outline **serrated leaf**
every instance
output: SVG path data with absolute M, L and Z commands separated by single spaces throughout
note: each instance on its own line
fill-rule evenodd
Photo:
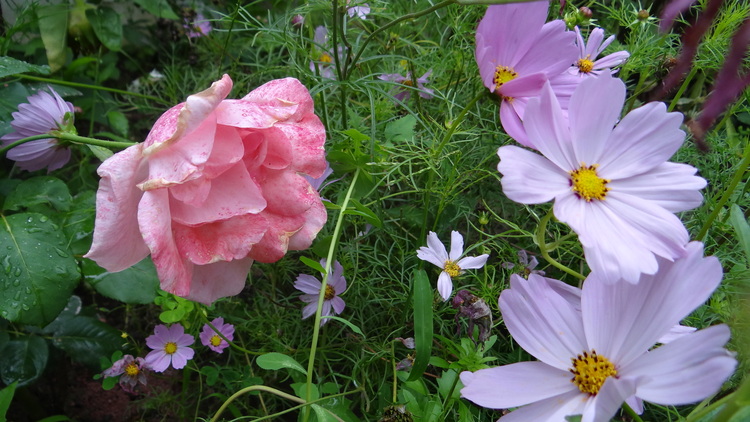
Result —
M 33 209 L 35 205 L 49 205 L 58 211 L 69 211 L 72 199 L 67 186 L 62 180 L 49 176 L 37 176 L 21 182 L 8 196 L 3 204 L 4 210 L 26 210 Z
M 153 303 L 159 288 L 159 281 L 154 264 L 149 256 L 135 265 L 120 272 L 107 272 L 91 277 L 86 278 L 94 287 L 96 291 L 103 295 L 122 302 L 132 304 L 148 304 Z
M 46 75 L 50 74 L 50 68 L 46 65 L 35 65 L 3 55 L 0 59 L 0 78 L 16 74 L 31 73 L 36 73 Z
M 408 378 L 409 382 L 420 378 L 426 369 L 430 359 L 432 346 L 433 330 L 432 312 L 433 292 L 427 275 L 425 271 L 420 269 L 415 271 L 413 278 L 413 297 L 415 341 L 415 360 Z
M 276 352 L 272 352 L 256 357 L 256 364 L 263 369 L 272 370 L 277 370 L 282 368 L 293 369 L 306 375 L 307 373 L 306 369 L 294 359 L 292 357 Z
M 384 134 L 386 142 L 409 142 L 413 140 L 414 136 L 414 129 L 416 125 L 416 119 L 413 115 L 408 115 L 399 119 L 389 122 L 384 129 Z
M 135 3 L 139 5 L 145 9 L 150 13 L 157 17 L 175 20 L 179 19 L 179 18 L 172 9 L 167 0 L 134 0 Z
M 62 68 L 66 60 L 66 55 L 65 51 L 66 45 L 68 22 L 69 6 L 66 4 L 53 4 L 37 7 L 37 17 L 40 33 L 45 49 L 51 73 Z
M 0 316 L 12 321 L 31 325 L 44 326 L 50 323 L 66 305 L 73 289 L 80 279 L 79 269 L 76 261 L 69 252 L 62 232 L 46 216 L 35 213 L 22 213 L 9 216 L 0 215 L 0 249 L 5 253 L 0 263 Z
M 36 380 L 43 372 L 46 366 L 49 353 L 47 344 L 42 338 L 32 335 L 8 342 L 0 352 L 0 378 L 7 386 L 17 381 L 19 386 L 25 386 Z
M 122 25 L 119 13 L 110 8 L 101 6 L 96 8 L 86 10 L 86 15 L 93 29 L 95 35 L 104 46 L 113 51 L 120 51 L 123 36 L 122 29 Z
M 119 331 L 95 318 L 86 316 L 76 316 L 70 318 L 55 331 L 52 344 L 66 351 L 72 359 L 94 369 L 99 369 L 99 357 L 108 356 L 121 346 L 122 340 Z

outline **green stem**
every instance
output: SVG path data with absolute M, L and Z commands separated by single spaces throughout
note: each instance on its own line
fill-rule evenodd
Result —
M 445 0 L 425 10 L 404 15 L 376 29 L 364 40 L 354 56 L 353 60 L 351 61 L 350 66 L 347 70 L 350 71 L 355 68 L 358 60 L 364 51 L 369 42 L 378 34 L 394 26 L 399 23 L 410 19 L 414 19 L 433 12 L 434 11 L 457 2 L 457 0 Z M 348 73 L 344 75 L 344 79 L 349 76 Z
M 679 89 L 670 103 L 668 108 L 668 112 L 673 111 L 679 101 L 690 83 L 697 72 L 697 67 L 694 67 L 685 79 Z
M 21 139 L 10 144 L 4 147 L 0 148 L 0 155 L 4 155 L 8 151 L 18 146 L 35 140 L 55 138 L 70 141 L 75 143 L 95 145 L 110 148 L 126 148 L 137 143 L 109 141 L 85 137 L 65 132 L 52 131 L 47 134 L 37 135 Z
M 170 103 L 162 99 L 147 95 L 113 88 L 66 81 L 40 77 L 23 74 L 17 74 L 13 77 L 35 81 L 44 82 L 59 85 L 80 88 L 97 90 L 111 92 L 123 95 L 133 96 L 146 99 L 166 105 L 170 105 Z
M 728 401 L 734 398 L 736 391 L 725 396 L 711 404 L 702 408 L 699 410 L 695 410 L 688 415 L 686 420 L 689 422 L 702 420 L 708 414 L 712 412 L 717 408 L 723 405 Z M 716 420 L 723 420 L 717 418 Z
M 733 194 L 737 186 L 742 179 L 750 164 L 750 143 L 749 141 L 743 152 L 743 156 L 734 175 L 717 204 L 714 206 L 712 211 L 704 223 L 696 239 L 703 242 L 711 225 Z
M 355 172 L 351 183 L 342 202 L 341 207 L 331 240 L 326 261 L 325 272 L 321 285 L 314 322 L 312 341 L 309 358 L 307 371 L 306 390 L 306 400 L 310 402 L 312 391 L 312 379 L 314 370 L 315 356 L 320 333 L 320 327 L 322 306 L 325 298 L 325 293 L 329 275 L 330 274 L 336 246 L 341 233 L 341 229 L 345 215 L 344 212 L 347 208 L 357 181 L 360 170 L 358 168 Z M 309 417 L 309 407 L 305 411 L 304 421 L 307 421 Z
M 579 273 L 567 267 L 553 259 L 549 254 L 548 246 L 544 240 L 544 236 L 548 222 L 553 217 L 553 209 L 549 209 L 551 210 L 543 217 L 538 226 L 535 235 L 536 242 L 540 249 L 542 256 L 553 266 L 583 281 L 586 277 Z
M 643 422 L 643 421 L 640 417 L 627 403 L 623 403 L 622 407 L 624 411 L 630 415 L 633 419 L 634 422 Z
M 444 403 L 443 404 L 443 409 L 438 419 L 436 420 L 446 420 L 445 418 L 449 410 L 448 405 L 453 400 L 452 396 L 456 386 L 457 386 L 459 379 L 459 375 L 460 374 L 456 373 L 454 380 L 449 390 Z

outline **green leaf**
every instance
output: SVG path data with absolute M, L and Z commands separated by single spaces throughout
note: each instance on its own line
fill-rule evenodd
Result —
M 47 363 L 49 352 L 47 344 L 42 338 L 32 335 L 8 342 L 0 352 L 0 378 L 7 386 L 17 381 L 19 386 L 25 386 L 36 380 L 43 372 Z
M 5 388 L 0 391 L 0 422 L 6 422 L 6 415 L 12 401 L 18 382 L 14 382 Z
M 89 149 L 99 160 L 104 161 L 110 157 L 115 154 L 109 149 L 101 146 L 93 145 L 86 145 Z
M 413 140 L 414 136 L 414 129 L 416 125 L 416 118 L 410 114 L 406 116 L 388 123 L 384 130 L 384 134 L 386 142 L 402 142 L 406 141 L 409 142 Z
M 154 264 L 149 256 L 135 265 L 120 272 L 107 272 L 91 277 L 86 278 L 94 287 L 96 291 L 103 295 L 122 302 L 132 304 L 148 304 L 153 303 L 159 288 L 159 281 Z
M 0 249 L 5 253 L 0 262 L 0 316 L 11 321 L 38 326 L 45 326 L 53 320 L 65 306 L 72 291 L 80 279 L 79 269 L 76 260 L 71 256 L 62 233 L 46 216 L 34 213 L 23 213 L 7 216 L 0 215 Z
M 46 75 L 50 74 L 50 68 L 46 65 L 35 65 L 6 56 L 2 56 L 0 59 L 0 77 L 4 77 L 16 74 L 29 73 L 36 73 Z
M 356 210 L 346 210 L 343 214 L 352 214 L 361 216 L 369 223 L 378 228 L 382 228 L 382 223 L 378 216 L 371 210 L 365 206 L 355 199 L 350 198 L 350 202 L 355 206 Z
M 66 46 L 69 8 L 68 4 L 52 4 L 37 7 L 37 18 L 39 26 L 41 38 L 45 48 L 48 61 L 51 72 L 54 72 L 62 68 L 66 60 Z
M 179 19 L 179 18 L 172 9 L 167 1 L 168 0 L 134 0 L 135 3 L 139 5 L 145 9 L 150 13 L 157 17 L 175 20 Z
M 750 266 L 750 226 L 746 220 L 742 211 L 736 203 L 731 206 L 730 217 L 730 221 L 735 231 L 739 243 L 745 252 L 748 266 Z
M 63 325 L 69 320 L 79 314 L 82 308 L 82 302 L 79 296 L 72 295 L 69 299 L 65 307 L 55 319 L 42 330 L 43 333 L 48 334 L 53 334 Z
M 300 261 L 301 261 L 306 265 L 316 271 L 321 272 L 319 273 L 324 274 L 326 273 L 325 269 L 319 262 L 303 256 L 300 256 Z
M 415 342 L 415 360 L 410 373 L 408 380 L 412 381 L 421 377 L 427 367 L 430 359 L 431 353 L 433 333 L 433 311 L 432 307 L 433 299 L 433 292 L 427 275 L 425 271 L 420 269 L 415 271 L 413 279 L 413 294 Z
M 108 112 L 106 116 L 109 124 L 113 131 L 119 135 L 123 137 L 127 137 L 129 130 L 129 122 L 126 116 L 121 112 L 113 110 Z
M 306 375 L 307 373 L 306 369 L 294 359 L 292 357 L 276 352 L 272 352 L 259 356 L 256 360 L 257 365 L 262 368 L 268 370 L 277 370 L 283 368 L 293 369 Z
M 101 6 L 94 9 L 86 9 L 86 15 L 96 36 L 102 44 L 112 51 L 120 51 L 123 35 L 121 22 L 119 13 L 110 8 Z
M 93 317 L 83 316 L 75 316 L 70 318 L 55 331 L 52 344 L 66 351 L 72 359 L 94 369 L 98 369 L 100 356 L 109 356 L 120 347 L 123 341 L 119 331 Z
M 34 209 L 35 205 L 47 205 L 51 206 L 58 211 L 69 211 L 72 199 L 67 186 L 63 181 L 57 178 L 49 176 L 37 176 L 21 182 L 7 197 L 3 206 L 5 210 L 9 210 L 13 211 Z
M 355 129 L 348 129 L 341 132 L 346 135 L 352 140 L 356 142 L 361 142 L 365 141 L 370 140 L 370 137 L 366 135 Z
M 351 322 L 343 318 L 335 316 L 329 315 L 327 316 L 322 316 L 321 319 L 329 319 L 333 320 L 338 321 L 346 325 L 356 333 L 362 336 L 362 337 L 366 337 L 365 336 L 360 328 Z
M 76 195 L 72 200 L 70 210 L 65 214 L 63 219 L 60 224 L 71 251 L 75 255 L 83 255 L 90 249 L 92 241 L 91 236 L 93 232 L 96 213 L 95 210 L 95 192 L 92 190 L 84 190 Z
M 314 411 L 319 422 L 335 422 L 338 420 L 333 417 L 331 413 L 319 405 L 315 404 L 310 405 Z

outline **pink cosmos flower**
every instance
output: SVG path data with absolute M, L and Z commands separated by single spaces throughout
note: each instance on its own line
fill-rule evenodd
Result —
M 200 335 L 201 343 L 217 353 L 222 353 L 225 348 L 229 347 L 229 343 L 220 336 L 207 324 L 205 324 Z M 225 324 L 223 317 L 218 317 L 211 321 L 211 324 L 225 337 L 232 342 L 235 329 L 233 325 L 228 323 Z
M 321 316 L 337 315 L 342 313 L 345 307 L 345 302 L 338 296 L 346 290 L 347 286 L 346 280 L 343 276 L 343 266 L 337 261 L 335 261 L 326 285 L 324 300 L 321 311 Z M 302 319 L 306 319 L 315 314 L 322 284 L 318 279 L 313 276 L 305 274 L 300 274 L 295 281 L 294 287 L 304 293 L 300 298 L 303 302 L 309 303 L 302 309 Z M 328 322 L 328 319 L 323 318 L 320 323 L 321 326 Z M 322 259 L 320 263 L 325 269 L 326 259 Z
M 566 30 L 566 25 L 561 19 L 546 23 L 549 1 L 540 1 L 494 5 L 489 6 L 485 15 L 478 25 L 476 36 L 476 59 L 484 85 L 491 91 L 501 97 L 500 116 L 503 129 L 518 142 L 529 147 L 535 147 L 527 138 L 522 123 L 525 107 L 529 99 L 539 95 L 545 82 L 565 72 L 576 61 L 575 34 Z M 561 77 L 552 80 L 555 92 L 561 97 L 561 101 L 566 101 L 577 81 L 571 83 Z
M 737 360 L 723 347 L 729 339 L 729 328 L 722 324 L 688 334 L 657 348 L 652 348 L 661 336 L 707 299 L 720 282 L 722 274 L 721 265 L 715 257 L 704 258 L 702 244 L 694 242 L 688 245 L 686 256 L 674 262 L 659 258 L 660 269 L 655 275 L 643 275 L 639 284 L 621 283 L 610 285 L 600 282 L 594 273 L 585 281 L 578 310 L 565 298 L 534 274 L 527 280 L 517 275 L 511 277 L 511 288 L 502 292 L 499 303 L 502 316 L 514 340 L 539 361 L 518 363 L 461 374 L 461 396 L 481 406 L 496 409 L 520 408 L 500 418 L 501 422 L 524 421 L 565 421 L 567 416 L 581 414 L 584 422 L 605 422 L 611 419 L 623 402 L 636 403 L 640 399 L 663 405 L 681 405 L 699 401 L 715 393 L 734 370 Z
M 205 36 L 212 31 L 212 27 L 210 21 L 206 20 L 205 16 L 201 13 L 197 13 L 194 19 L 190 21 L 186 19 L 183 27 L 187 30 L 187 34 L 189 38 L 195 38 Z
M 3 147 L 27 137 L 46 134 L 54 130 L 64 130 L 75 132 L 73 124 L 74 118 L 74 108 L 72 104 L 63 100 L 50 86 L 49 92 L 41 91 L 27 98 L 28 103 L 19 104 L 17 112 L 12 113 L 13 119 L 10 124 L 14 131 L 1 137 Z M 34 140 L 17 146 L 8 151 L 6 155 L 9 159 L 16 161 L 19 168 L 28 171 L 36 171 L 46 167 L 49 172 L 60 168 L 68 162 L 71 156 L 71 150 L 61 146 L 55 138 Z
M 576 25 L 575 29 L 579 51 L 578 59 L 573 66 L 569 70 L 570 74 L 582 76 L 594 76 L 600 74 L 603 70 L 612 68 L 623 63 L 628 59 L 629 55 L 628 51 L 621 51 L 610 54 L 602 58 L 596 59 L 615 39 L 613 35 L 604 40 L 604 30 L 600 28 L 594 28 L 590 33 L 588 37 L 588 43 L 584 42 L 580 30 Z
M 188 360 L 192 359 L 194 355 L 194 350 L 188 346 L 194 343 L 194 337 L 184 333 L 183 325 L 175 324 L 170 327 L 160 324 L 155 327 L 154 334 L 146 338 L 146 342 L 147 346 L 154 350 L 149 352 L 145 359 L 145 363 L 155 372 L 164 372 L 170 365 L 176 369 L 181 369 L 185 367 Z
M 119 383 L 124 390 L 131 393 L 135 393 L 135 388 L 138 384 L 147 385 L 147 380 L 145 370 L 148 369 L 144 359 L 140 357 L 135 358 L 129 354 L 113 363 L 112 367 L 106 370 L 101 374 L 105 377 L 111 377 L 120 376 Z
M 453 288 L 452 278 L 457 277 L 467 269 L 478 269 L 484 266 L 489 256 L 487 253 L 476 257 L 468 256 L 462 258 L 464 242 L 463 237 L 458 231 L 451 231 L 451 249 L 449 254 L 435 232 L 430 231 L 427 238 L 428 247 L 421 247 L 417 252 L 418 258 L 431 263 L 443 269 L 438 278 L 437 289 L 444 301 L 447 301 L 451 296 Z
M 381 80 L 403 85 L 405 86 L 397 92 L 394 96 L 395 99 L 402 102 L 409 99 L 413 88 L 413 83 L 411 73 L 409 71 L 405 77 L 399 74 L 384 74 L 378 77 Z M 432 72 L 431 69 L 416 80 L 417 84 L 418 95 L 425 99 L 431 99 L 433 96 L 433 90 L 424 86 L 425 84 L 430 83 L 428 79 Z
M 307 89 L 295 78 L 270 81 L 238 100 L 225 99 L 232 87 L 232 80 L 226 75 L 207 90 L 188 97 L 187 101 L 172 108 L 160 117 L 144 142 L 117 153 L 99 167 L 100 182 L 93 244 L 86 256 L 111 272 L 120 271 L 137 263 L 150 253 L 157 270 L 162 290 L 210 305 L 218 298 L 237 294 L 241 291 L 253 260 L 269 263 L 277 261 L 289 250 L 307 249 L 327 219 L 326 211 L 319 196 L 302 175 L 320 176 L 326 168 L 324 149 L 325 129 L 313 111 L 313 102 Z
M 513 146 L 503 146 L 498 151 L 503 191 L 512 200 L 526 204 L 535 204 L 554 200 L 554 215 L 568 225 L 579 235 L 589 267 L 603 279 L 611 283 L 621 279 L 636 283 L 641 273 L 654 274 L 658 268 L 656 256 L 660 256 L 671 260 L 683 255 L 689 236 L 683 224 L 673 213 L 697 207 L 703 200 L 699 190 L 705 186 L 705 180 L 695 175 L 697 170 L 691 166 L 667 161 L 683 143 L 686 134 L 680 128 L 682 114 L 668 113 L 663 103 L 648 103 L 619 119 L 625 97 L 625 84 L 605 71 L 599 77 L 584 79 L 571 97 L 568 120 L 564 118 L 562 109 L 548 84 L 539 98 L 531 100 L 527 109 L 524 124 L 529 137 L 544 156 Z

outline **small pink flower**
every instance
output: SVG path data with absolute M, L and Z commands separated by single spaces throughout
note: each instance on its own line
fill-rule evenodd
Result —
M 124 357 L 113 363 L 112 367 L 106 370 L 101 374 L 105 377 L 111 377 L 120 376 L 119 383 L 124 390 L 131 393 L 135 393 L 135 388 L 138 384 L 147 385 L 147 380 L 145 372 L 148 368 L 144 359 L 140 357 L 135 358 L 131 355 L 125 355 Z
M 12 113 L 13 120 L 10 124 L 14 131 L 1 137 L 3 147 L 21 139 L 33 136 L 46 134 L 54 130 L 64 130 L 73 131 L 74 108 L 72 104 L 63 100 L 50 86 L 49 92 L 41 91 L 27 98 L 28 103 L 20 104 L 17 112 Z M 68 162 L 71 156 L 71 150 L 61 146 L 55 138 L 34 140 L 13 148 L 7 152 L 7 158 L 14 160 L 21 169 L 28 171 L 36 171 L 46 167 L 49 172 L 60 168 Z
M 176 295 L 209 304 L 219 298 L 238 294 L 243 288 L 253 260 L 268 263 L 277 261 L 289 250 L 307 249 L 328 218 L 319 195 L 302 175 L 319 177 L 326 168 L 324 149 L 325 129 L 314 111 L 310 93 L 297 79 L 289 78 L 271 81 L 237 100 L 225 99 L 232 87 L 232 80 L 226 75 L 207 90 L 188 97 L 187 101 L 170 109 L 159 118 L 144 142 L 117 153 L 99 167 L 100 182 L 93 245 L 86 256 L 111 272 L 122 271 L 151 254 L 163 289 Z
M 346 280 L 343 276 L 343 266 L 337 261 L 335 261 L 326 285 L 325 296 L 321 312 L 321 316 L 337 315 L 343 312 L 346 303 L 338 296 L 346 290 L 347 286 Z M 318 279 L 313 276 L 305 274 L 300 274 L 295 282 L 294 287 L 304 293 L 300 298 L 303 302 L 309 303 L 303 308 L 302 315 L 302 319 L 306 319 L 315 314 L 322 284 Z M 321 319 L 321 326 L 328 322 L 328 319 Z M 326 260 L 322 259 L 320 263 L 325 269 Z
M 222 353 L 225 348 L 229 347 L 229 343 L 220 336 L 207 324 L 205 324 L 200 335 L 201 343 L 217 353 Z M 221 334 L 232 342 L 235 329 L 232 324 L 224 323 L 222 316 L 214 319 L 211 323 Z
M 621 51 L 610 54 L 602 58 L 596 59 L 615 39 L 613 35 L 604 40 L 604 30 L 600 28 L 594 28 L 590 33 L 588 37 L 588 42 L 584 42 L 580 30 L 576 25 L 575 29 L 579 51 L 578 59 L 573 66 L 569 70 L 570 74 L 582 76 L 593 76 L 597 75 L 603 71 L 624 63 L 630 55 L 627 51 Z
M 297 14 L 291 20 L 292 25 L 295 27 L 301 27 L 304 23 L 305 19 L 303 15 Z
M 206 20 L 205 16 L 201 13 L 197 13 L 195 17 L 192 21 L 186 19 L 183 27 L 187 30 L 187 34 L 189 38 L 194 38 L 201 37 L 205 36 L 213 30 L 212 26 L 210 21 Z
M 534 147 L 526 135 L 522 123 L 525 107 L 529 99 L 539 95 L 545 82 L 550 81 L 555 92 L 562 100 L 569 97 L 575 84 L 559 76 L 569 68 L 576 60 L 575 34 L 566 30 L 566 24 L 560 19 L 545 24 L 549 5 L 549 1 L 534 1 L 530 2 L 495 5 L 489 6 L 477 29 L 475 54 L 481 77 L 486 87 L 501 98 L 500 116 L 503 129 L 518 142 L 529 147 Z
M 176 369 L 181 369 L 185 367 L 188 360 L 192 359 L 194 355 L 194 350 L 188 346 L 194 343 L 194 337 L 184 333 L 184 328 L 179 324 L 175 324 L 170 327 L 160 324 L 155 327 L 154 334 L 146 338 L 146 344 L 153 350 L 146 356 L 145 361 L 149 368 L 156 372 L 164 372 L 170 365 Z

